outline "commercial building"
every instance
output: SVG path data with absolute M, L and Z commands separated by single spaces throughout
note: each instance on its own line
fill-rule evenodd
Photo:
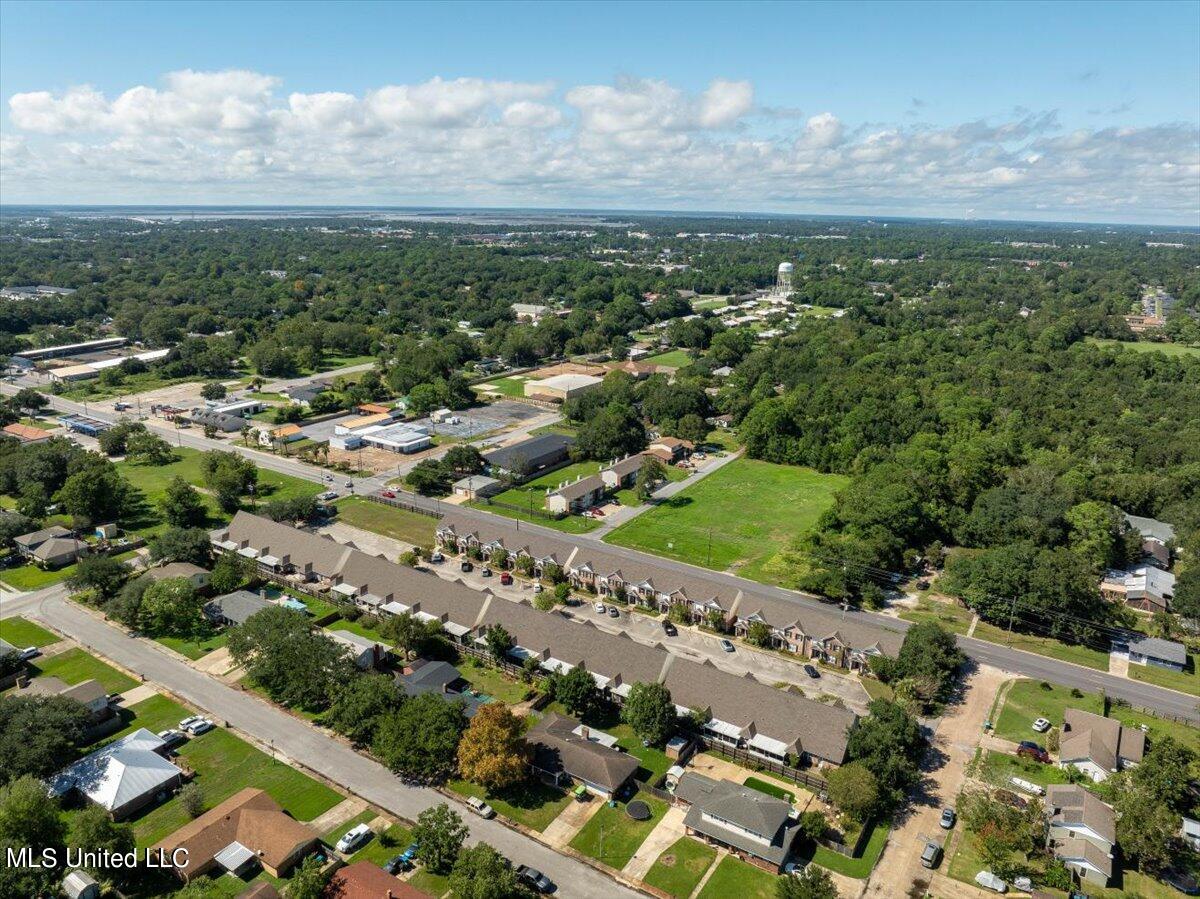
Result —
M 125 346 L 129 340 L 124 337 L 110 337 L 75 343 L 22 351 L 11 356 L 11 362 L 19 367 L 28 369 L 52 359 L 67 358 L 88 353 L 114 349 Z
M 540 380 L 525 382 L 523 386 L 524 395 L 529 398 L 559 402 L 563 402 L 577 397 L 597 387 L 603 383 L 602 379 L 593 375 L 579 374 L 559 374 Z
M 569 461 L 569 452 L 576 439 L 568 435 L 548 433 L 482 453 L 492 475 L 509 474 L 522 479 L 530 478 L 562 466 Z

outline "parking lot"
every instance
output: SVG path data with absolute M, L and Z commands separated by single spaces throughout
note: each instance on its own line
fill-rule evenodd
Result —
M 459 420 L 457 424 L 435 423 L 429 418 L 418 419 L 414 424 L 431 427 L 433 433 L 462 439 L 475 438 L 487 433 L 516 428 L 541 415 L 546 415 L 546 411 L 533 405 L 507 400 L 501 400 L 489 405 L 454 413 Z

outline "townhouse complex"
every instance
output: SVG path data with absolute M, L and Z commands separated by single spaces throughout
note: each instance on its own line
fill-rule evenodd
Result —
M 681 716 L 700 712 L 705 738 L 772 761 L 819 766 L 840 765 L 846 757 L 848 735 L 857 719 L 853 712 L 723 671 L 708 662 L 698 663 L 670 653 L 660 645 L 644 645 L 625 635 L 613 635 L 561 612 L 543 612 L 429 573 L 403 566 L 314 534 L 241 511 L 228 525 L 211 533 L 213 549 L 253 560 L 265 577 L 311 592 L 326 593 L 382 615 L 408 613 L 423 621 L 437 621 L 449 638 L 461 646 L 477 652 L 486 645 L 486 632 L 498 624 L 513 638 L 509 655 L 517 662 L 532 658 L 544 672 L 561 672 L 583 666 L 612 701 L 620 703 L 637 682 L 658 682 L 667 687 Z M 544 563 L 551 558 L 542 548 L 528 548 Z M 448 523 L 438 533 L 443 542 L 451 539 Z M 557 558 L 565 566 L 571 554 L 559 548 Z M 737 597 L 729 596 L 730 612 Z

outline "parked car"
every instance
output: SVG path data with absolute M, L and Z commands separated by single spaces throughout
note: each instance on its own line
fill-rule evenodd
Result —
M 413 842 L 401 853 L 399 857 L 402 867 L 406 870 L 412 867 L 419 847 L 419 842 Z
M 813 664 L 804 664 L 803 669 L 807 676 L 815 679 L 820 678 L 820 672 Z
M 607 614 L 607 608 L 605 604 L 601 602 L 595 602 L 594 607 L 595 611 L 600 614 Z
M 338 494 L 334 491 L 325 491 L 318 495 L 317 499 L 321 501 L 330 501 L 338 498 Z
M 499 580 L 502 585 L 513 585 L 513 578 L 510 572 L 504 571 L 506 572 L 501 572 Z
M 661 623 L 662 629 L 667 636 L 676 636 L 678 632 L 676 626 L 668 619 L 663 619 Z
M 22 661 L 28 661 L 41 655 L 40 649 L 34 646 L 30 646 L 20 651 L 19 656 Z
M 445 558 L 443 554 L 439 551 L 435 550 L 430 555 L 428 560 L 432 563 L 441 563 Z
M 1002 894 L 1007 892 L 1007 886 L 1006 882 L 991 872 L 985 870 L 977 873 L 974 879 L 977 884 L 981 887 Z
M 396 498 L 396 493 L 391 490 L 381 490 L 381 496 L 385 498 Z
M 1039 717 L 1032 723 L 1032 728 L 1035 732 L 1042 733 L 1046 732 L 1051 727 L 1051 722 L 1047 719 L 1043 717 Z
M 548 893 L 553 890 L 554 884 L 543 874 L 537 870 L 525 865 L 521 865 L 516 868 L 516 872 L 519 878 L 531 886 L 540 893 Z
M 492 571 L 489 566 L 484 566 L 481 570 L 481 575 L 484 577 L 492 577 Z
M 405 858 L 404 854 L 402 853 L 394 856 L 384 863 L 383 868 L 388 874 L 396 875 L 401 872 L 406 870 L 411 866 L 411 862 Z
M 544 585 L 538 582 L 533 585 L 533 593 L 539 593 L 544 592 Z
M 190 724 L 190 726 L 184 729 L 193 736 L 198 736 L 208 732 L 215 728 L 215 724 L 210 720 L 202 718 Z
M 735 646 L 727 639 L 723 639 L 720 641 L 720 645 L 723 651 L 727 653 L 731 653 L 735 651 Z
M 460 565 L 460 570 L 463 572 L 471 572 L 474 567 L 472 563 L 468 560 L 463 560 Z
M 616 606 L 612 606 L 608 608 L 608 613 L 607 613 L 610 618 L 620 618 L 620 609 Z
M 928 841 L 923 850 L 921 856 L 921 862 L 923 866 L 928 869 L 934 869 L 939 865 L 943 855 L 943 850 L 941 846 L 933 841 Z
M 1051 761 L 1049 754 L 1043 747 L 1032 741 L 1021 741 L 1018 747 L 1017 754 L 1019 757 L 1032 759 L 1042 763 L 1047 764 Z
M 192 725 L 204 719 L 200 716 L 194 716 L 189 716 L 181 720 L 178 724 L 179 728 L 184 731 L 188 731 Z
M 342 854 L 352 852 L 369 840 L 374 832 L 364 823 L 352 828 L 337 841 L 335 849 Z
M 495 816 L 495 812 L 491 806 L 478 797 L 472 796 L 467 798 L 466 803 L 469 808 L 474 812 L 485 819 L 489 819 Z
M 951 808 L 943 808 L 939 822 L 941 828 L 947 830 L 952 829 L 956 821 L 956 812 Z
M 187 741 L 187 736 L 181 731 L 176 729 L 169 729 L 158 732 L 158 737 L 164 741 L 166 748 L 170 749 Z
M 354 484 L 352 480 L 348 480 L 344 483 L 344 487 L 347 489 L 353 489 Z

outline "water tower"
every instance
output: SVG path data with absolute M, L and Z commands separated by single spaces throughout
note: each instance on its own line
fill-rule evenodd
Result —
M 779 264 L 777 272 L 776 293 L 782 295 L 786 295 L 792 292 L 792 281 L 794 269 L 793 263 L 789 262 L 783 262 Z

